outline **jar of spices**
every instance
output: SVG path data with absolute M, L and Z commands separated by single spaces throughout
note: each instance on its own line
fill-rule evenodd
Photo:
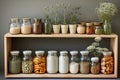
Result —
M 70 73 L 78 73 L 79 69 L 79 64 L 78 51 L 70 51 L 71 56 L 70 67 Z
M 57 73 L 58 71 L 58 60 L 57 51 L 53 50 L 49 51 L 48 50 L 47 63 L 47 72 L 50 73 Z
M 46 62 L 45 51 L 35 51 L 36 56 L 33 60 L 34 69 L 34 73 L 45 73 L 46 71 Z
M 98 57 L 92 57 L 91 60 L 91 73 L 94 74 L 98 74 L 100 72 L 100 68 L 99 59 Z
M 84 26 L 80 24 L 78 24 L 77 31 L 77 33 L 82 34 L 86 33 L 85 32 L 85 26 Z
M 94 23 L 86 23 L 86 34 L 94 34 L 94 29 L 95 31 L 93 24 Z
M 19 51 L 12 51 L 10 52 L 11 56 L 9 63 L 9 73 L 16 74 L 21 72 L 21 60 L 19 56 Z
M 20 26 L 19 19 L 17 18 L 11 18 L 11 20 L 9 32 L 12 34 L 19 34 L 20 32 Z
M 103 52 L 103 56 L 104 56 L 101 60 L 101 72 L 104 74 L 109 74 L 113 73 L 114 69 L 113 71 L 114 64 L 113 55 L 112 57 L 112 52 L 110 51 L 106 52 Z
M 34 18 L 33 29 L 32 33 L 33 32 L 35 34 L 41 34 L 42 32 L 42 23 L 41 19 Z
M 23 50 L 23 55 L 24 55 L 22 63 L 22 73 L 27 73 L 25 74 L 29 73 L 32 73 L 33 71 L 33 67 L 32 56 L 31 55 L 32 51 L 30 50 L 25 50 L 24 52 Z
M 80 70 L 80 72 L 83 74 L 88 74 L 90 71 L 90 60 L 88 56 L 89 52 L 87 51 L 80 51 L 81 55 Z
M 32 32 L 32 28 L 30 19 L 28 18 L 23 18 L 23 22 L 21 26 L 21 33 L 24 34 L 30 34 Z
M 66 51 L 60 51 L 59 62 L 59 72 L 62 73 L 68 73 L 69 67 L 69 63 L 68 52 Z
M 103 30 L 101 26 L 96 26 L 95 30 L 95 34 L 99 35 L 103 33 Z

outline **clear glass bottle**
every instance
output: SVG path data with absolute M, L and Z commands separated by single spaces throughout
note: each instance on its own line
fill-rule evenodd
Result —
M 50 73 L 57 73 L 58 71 L 58 60 L 57 51 L 53 50 L 49 51 L 48 50 L 47 63 L 47 72 Z
M 110 51 L 106 52 L 103 52 L 103 58 L 101 60 L 101 72 L 104 74 L 112 74 L 114 71 L 114 67 L 113 69 L 114 65 L 114 60 L 112 54 L 112 52 Z
M 92 57 L 91 60 L 91 73 L 94 74 L 98 74 L 100 71 L 100 67 L 99 58 L 97 57 Z
M 69 61 L 68 52 L 66 51 L 60 51 L 59 62 L 59 72 L 62 73 L 68 73 L 69 67 Z
M 35 56 L 33 60 L 34 68 L 34 73 L 45 73 L 46 71 L 46 62 L 45 51 L 35 51 L 36 57 Z
M 32 31 L 32 27 L 31 22 L 29 18 L 23 18 L 23 22 L 21 26 L 21 33 L 24 34 L 30 34 Z
M 20 28 L 21 30 L 19 20 L 18 18 L 11 18 L 11 20 L 9 32 L 12 34 L 19 34 L 20 32 Z
M 95 31 L 93 24 L 91 23 L 86 23 L 86 34 L 94 34 L 94 29 Z
M 30 50 L 25 50 L 24 52 L 23 50 L 23 55 L 24 55 L 22 63 L 22 73 L 32 73 L 33 71 L 33 63 L 31 53 L 33 52 Z
M 19 56 L 19 53 L 21 52 L 17 51 L 12 51 L 10 52 L 11 56 L 11 57 L 9 61 L 9 73 L 16 74 L 21 72 L 21 60 Z
M 80 72 L 83 74 L 88 74 L 90 71 L 90 60 L 88 56 L 89 52 L 87 51 L 80 51 L 81 55 L 80 70 Z
M 94 26 L 96 27 L 95 30 L 95 34 L 99 35 L 103 33 L 103 30 L 101 26 Z
M 79 69 L 79 64 L 78 51 L 70 51 L 71 56 L 70 67 L 70 73 L 78 73 Z

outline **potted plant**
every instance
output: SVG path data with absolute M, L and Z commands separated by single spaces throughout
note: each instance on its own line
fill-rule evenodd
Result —
M 96 9 L 98 16 L 103 23 L 104 34 L 111 34 L 112 32 L 111 25 L 111 21 L 112 17 L 116 14 L 118 10 L 115 4 L 111 3 L 108 3 L 104 2 L 106 3 L 101 3 L 99 7 L 99 8 Z

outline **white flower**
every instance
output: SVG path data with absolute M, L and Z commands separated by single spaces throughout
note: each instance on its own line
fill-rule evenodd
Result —
M 101 37 L 97 37 L 94 39 L 96 42 L 99 42 L 103 39 Z
M 96 47 L 91 45 L 87 47 L 87 50 L 91 52 L 91 50 L 92 52 L 95 48 Z

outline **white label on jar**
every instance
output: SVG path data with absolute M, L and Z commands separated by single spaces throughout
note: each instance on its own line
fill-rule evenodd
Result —
M 75 62 L 71 62 L 70 65 L 70 73 L 78 73 L 79 65 L 79 64 Z

